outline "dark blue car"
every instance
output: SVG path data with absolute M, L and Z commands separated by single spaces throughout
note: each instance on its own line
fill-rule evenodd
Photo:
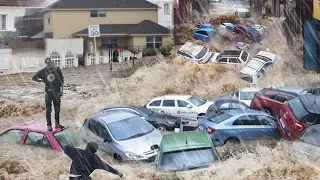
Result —
M 209 40 L 213 37 L 216 32 L 215 28 L 210 24 L 206 23 L 202 23 L 197 25 L 197 29 L 194 30 L 194 37 L 198 40 L 208 41 Z
M 234 29 L 235 33 L 244 35 L 245 36 L 257 42 L 261 42 L 261 35 L 257 30 L 250 26 L 246 25 L 236 25 Z

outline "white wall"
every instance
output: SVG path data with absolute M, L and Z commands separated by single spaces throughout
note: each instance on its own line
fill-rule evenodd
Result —
M 17 30 L 14 28 L 15 18 L 15 17 L 24 16 L 25 14 L 25 8 L 17 7 L 6 7 L 0 6 L 0 15 L 8 15 L 7 18 L 7 30 L 4 31 L 9 31 L 14 32 Z M 1 29 L 0 31 L 2 31 Z
M 158 24 L 165 27 L 169 29 L 173 29 L 174 25 L 173 18 L 174 13 L 173 10 L 173 4 L 174 0 L 146 0 L 148 1 L 159 6 L 158 13 Z M 164 12 L 164 4 L 169 4 L 170 15 L 165 15 Z
M 83 39 L 81 38 L 74 38 L 70 39 L 46 39 L 46 51 L 45 53 L 46 57 L 50 57 L 50 54 L 55 51 L 59 53 L 60 56 L 61 68 L 64 68 L 65 66 L 65 57 L 66 53 L 70 51 L 74 57 L 74 62 L 73 66 L 76 67 L 78 67 L 78 55 L 82 55 L 83 53 Z

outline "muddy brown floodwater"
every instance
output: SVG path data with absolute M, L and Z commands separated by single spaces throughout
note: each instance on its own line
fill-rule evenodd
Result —
M 189 94 L 207 99 L 216 95 L 224 95 L 229 94 L 239 88 L 247 85 L 239 79 L 238 71 L 240 67 L 236 66 L 205 64 L 207 65 L 195 65 L 173 57 L 165 59 L 159 56 L 153 66 L 142 66 L 130 76 L 123 78 L 114 78 L 113 74 L 108 72 L 108 66 L 98 66 L 86 68 L 76 68 L 63 70 L 66 78 L 66 89 L 62 101 L 61 122 L 78 130 L 86 117 L 105 106 L 122 104 L 143 105 L 150 99 L 158 95 L 176 93 Z M 263 179 L 295 179 L 299 180 L 310 179 L 319 179 L 319 166 L 294 150 L 289 143 L 283 142 L 270 143 L 260 142 L 254 142 L 242 148 L 238 147 L 226 147 L 218 148 L 220 153 L 223 157 L 223 161 L 213 164 L 210 168 L 199 173 L 186 174 L 180 175 L 175 179 L 219 179 L 223 180 L 238 179 L 254 180 Z M 69 167 L 71 162 L 67 156 L 60 152 L 54 152 L 45 149 L 33 147 L 8 144 L 0 144 L 0 179 L 28 179 L 32 180 L 45 179 L 67 179 Z M 39 120 L 44 120 L 43 85 L 38 83 L 33 83 L 30 79 L 32 74 L 28 73 L 0 76 L 0 131 L 15 124 L 34 119 Z M 263 22 L 269 33 L 263 33 L 264 45 L 257 45 L 252 51 L 269 49 L 278 55 L 278 60 L 269 72 L 262 78 L 260 86 L 310 86 L 319 83 L 319 75 L 302 69 L 302 56 L 298 53 L 301 48 L 300 46 L 289 48 L 285 45 L 285 41 L 278 27 L 281 27 L 279 19 L 269 18 Z M 103 152 L 99 151 L 98 154 L 102 156 L 104 160 L 108 162 L 124 174 L 124 179 L 154 179 L 155 173 L 153 163 L 145 164 L 137 163 L 119 164 Z M 95 171 L 92 175 L 94 179 L 117 179 L 117 177 L 102 171 Z

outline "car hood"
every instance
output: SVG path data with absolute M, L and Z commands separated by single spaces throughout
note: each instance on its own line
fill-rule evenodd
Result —
M 142 154 L 146 152 L 151 151 L 151 146 L 154 145 L 160 145 L 160 142 L 162 138 L 162 134 L 157 130 L 155 128 L 155 130 L 148 134 L 137 138 L 121 141 L 117 141 L 118 144 L 126 151 L 141 155 Z

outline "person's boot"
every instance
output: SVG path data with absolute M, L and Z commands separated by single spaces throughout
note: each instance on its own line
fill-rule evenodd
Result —
M 57 129 L 63 129 L 66 128 L 62 125 L 58 123 L 55 125 L 56 130 Z
M 52 131 L 52 126 L 51 125 L 47 125 L 48 131 Z

